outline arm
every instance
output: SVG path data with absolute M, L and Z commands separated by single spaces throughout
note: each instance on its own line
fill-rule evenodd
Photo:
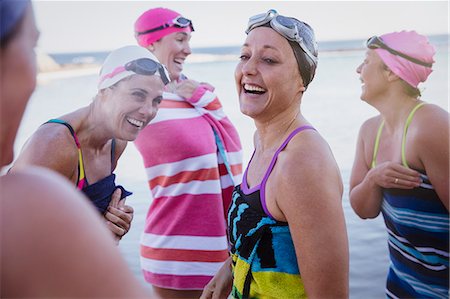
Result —
M 1 297 L 50 297 L 135 298 L 150 297 L 131 273 L 98 214 L 83 196 L 59 176 L 44 169 L 29 168 L 26 172 L 17 172 L 0 178 L 2 189 L 2 204 L 1 215 L 2 223 L 9 223 L 0 227 L 2 264 L 1 286 L 2 284 Z
M 350 202 L 353 209 L 358 216 L 362 218 L 374 218 L 379 215 L 383 198 L 382 193 L 382 188 L 399 188 L 410 189 L 420 185 L 420 179 L 419 174 L 416 170 L 409 169 L 396 162 L 386 162 L 378 164 L 375 168 L 370 168 L 373 152 L 375 137 L 374 132 L 376 132 L 379 122 L 376 122 L 374 118 L 363 124 L 360 130 L 359 134 L 354 162 L 350 179 Z
M 276 203 L 289 225 L 302 278 L 308 298 L 349 298 L 349 252 L 347 235 L 342 205 L 342 182 L 337 165 L 326 142 L 315 132 L 305 132 L 299 139 L 294 138 L 285 150 L 279 157 L 274 187 L 272 190 L 276 190 Z
M 417 125 L 418 131 L 417 136 L 414 141 L 414 147 L 417 147 L 417 152 L 426 172 L 440 199 L 448 211 L 449 207 L 449 130 L 449 114 L 444 110 L 433 105 L 426 105 L 422 111 L 418 110 L 417 121 Z
M 232 286 L 232 278 L 233 280 L 231 266 L 232 259 L 230 256 L 212 279 L 205 287 L 200 298 L 201 299 L 208 299 L 227 298 L 231 292 Z

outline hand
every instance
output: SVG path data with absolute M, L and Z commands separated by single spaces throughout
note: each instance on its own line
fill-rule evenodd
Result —
M 192 80 L 188 79 L 175 84 L 174 87 L 174 93 L 186 99 L 191 99 L 195 91 L 200 84 L 199 82 Z
M 108 227 L 113 234 L 117 242 L 129 231 L 134 214 L 133 207 L 125 205 L 126 198 L 120 200 L 121 194 L 121 189 L 117 188 L 112 195 L 112 199 L 104 216 L 106 218 Z
M 417 187 L 422 183 L 419 172 L 409 168 L 405 167 L 399 163 L 389 162 L 385 162 L 378 165 L 374 168 L 370 170 L 368 174 L 370 179 L 377 185 L 383 188 L 388 188 L 411 189 Z
M 200 298 L 201 299 L 208 299 L 227 298 L 231 292 L 232 286 L 231 256 L 230 256 L 209 283 L 205 287 Z

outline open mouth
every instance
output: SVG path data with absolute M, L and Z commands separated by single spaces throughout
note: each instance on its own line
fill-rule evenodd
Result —
M 138 128 L 141 128 L 144 124 L 144 122 L 142 121 L 137 120 L 129 117 L 126 118 L 127 122 L 134 126 Z
M 259 94 L 257 95 L 263 94 L 267 91 L 261 87 L 254 85 L 249 84 L 245 84 L 244 83 L 243 88 L 246 93 L 255 94 Z

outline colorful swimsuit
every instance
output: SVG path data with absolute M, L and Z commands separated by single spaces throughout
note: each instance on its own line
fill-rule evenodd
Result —
M 120 188 L 122 190 L 122 194 L 121 198 L 125 198 L 133 193 L 127 191 L 121 186 L 115 186 L 115 174 L 112 173 L 113 169 L 111 169 L 111 174 L 93 184 L 89 184 L 85 175 L 84 167 L 81 149 L 78 139 L 72 126 L 66 122 L 59 119 L 52 119 L 44 123 L 57 123 L 66 126 L 72 134 L 78 150 L 78 170 L 77 189 L 82 191 L 93 203 L 101 214 L 105 213 L 111 200 L 112 194 L 116 188 Z M 115 146 L 115 139 L 112 139 L 111 146 L 111 168 L 114 162 Z
M 298 266 L 295 249 L 289 228 L 288 223 L 275 220 L 269 212 L 266 205 L 265 190 L 267 180 L 277 160 L 278 155 L 287 145 L 292 138 L 301 131 L 314 128 L 310 126 L 302 126 L 293 131 L 275 153 L 260 185 L 249 189 L 247 182 L 247 168 L 244 174 L 242 184 L 234 189 L 232 201 L 228 214 L 229 232 L 233 265 L 233 278 L 232 297 L 237 298 L 306 298 L 305 292 Z
M 449 294 L 449 213 L 439 198 L 426 174 L 422 171 L 421 175 L 423 182 L 419 187 L 412 189 L 383 189 L 383 195 L 382 212 L 388 234 L 388 241 L 391 263 L 387 279 L 386 291 L 388 298 L 448 298 Z M 409 168 L 406 159 L 405 152 L 406 134 L 410 123 L 416 110 L 425 104 L 421 103 L 412 110 L 405 125 L 402 140 L 402 165 Z M 372 167 L 376 167 L 376 158 L 381 134 L 384 122 L 380 126 L 377 134 L 372 163 Z

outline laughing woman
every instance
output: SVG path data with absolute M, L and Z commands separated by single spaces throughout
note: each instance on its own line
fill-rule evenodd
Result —
M 120 157 L 129 141 L 135 140 L 138 134 L 155 116 L 162 97 L 163 88 L 169 80 L 163 67 L 151 53 L 137 46 L 126 46 L 112 52 L 106 59 L 101 69 L 98 86 L 98 92 L 91 104 L 56 119 L 51 119 L 40 127 L 27 142 L 12 168 L 12 172 L 33 165 L 49 168 L 68 178 L 80 190 L 88 197 L 107 221 L 108 226 L 118 241 L 129 230 L 134 210 L 119 199 L 131 194 L 120 186 L 116 186 L 114 170 Z
M 432 71 L 433 58 L 435 50 L 426 37 L 413 31 L 402 31 L 372 37 L 367 42 L 367 50 L 364 62 L 356 69 L 363 84 L 361 99 L 378 110 L 380 114 L 366 121 L 360 130 L 355 159 L 350 180 L 350 201 L 355 212 L 362 218 L 375 218 L 382 212 L 388 233 L 388 243 L 391 262 L 387 280 L 386 292 L 389 298 L 448 298 L 449 280 L 449 114 L 437 105 L 428 104 L 420 99 L 419 83 L 425 82 Z
M 339 170 L 327 143 L 302 114 L 301 105 L 305 91 L 312 80 L 317 66 L 317 50 L 313 30 L 309 25 L 294 18 L 278 15 L 277 11 L 271 10 L 267 13 L 254 16 L 249 21 L 246 40 L 241 49 L 240 63 L 236 67 L 235 76 L 241 112 L 253 119 L 257 128 L 254 138 L 255 151 L 243 176 L 242 183 L 234 189 L 233 200 L 228 213 L 231 248 L 231 257 L 204 290 L 202 298 L 223 298 L 230 293 L 235 298 L 348 298 L 348 243 L 341 199 L 343 188 Z

